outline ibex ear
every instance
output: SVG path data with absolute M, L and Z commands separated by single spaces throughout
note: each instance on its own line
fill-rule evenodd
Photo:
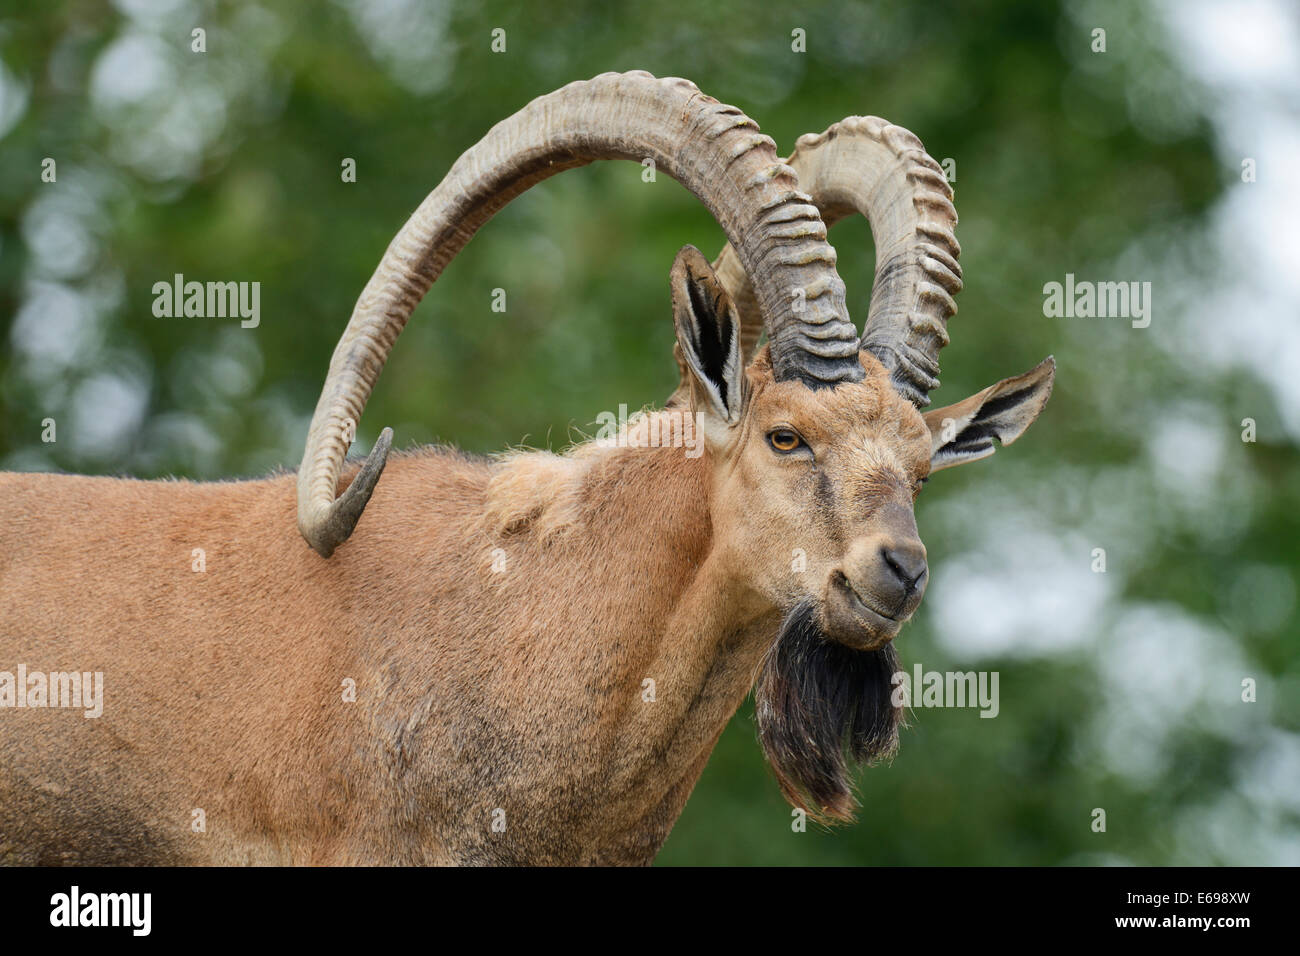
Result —
M 987 457 L 994 452 L 994 437 L 1004 446 L 1013 443 L 1039 415 L 1050 397 L 1054 380 L 1055 360 L 1050 356 L 1035 368 L 1019 376 L 1005 379 L 958 403 L 928 412 L 923 415 L 931 434 L 931 472 Z
M 678 357 L 690 372 L 708 409 L 728 425 L 735 425 L 740 419 L 744 404 L 746 383 L 741 357 L 740 324 L 736 310 L 709 263 L 695 246 L 686 245 L 677 254 L 670 276 Z

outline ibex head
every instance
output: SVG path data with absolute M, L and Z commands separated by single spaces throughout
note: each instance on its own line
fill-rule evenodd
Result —
M 298 481 L 300 530 L 313 548 L 326 558 L 350 535 L 382 471 L 392 434 L 386 429 L 349 487 L 336 498 L 341 466 L 361 411 L 394 341 L 422 295 L 478 228 L 513 197 L 557 172 L 604 158 L 649 159 L 704 201 L 731 241 L 713 267 L 691 246 L 681 251 L 670 275 L 682 384 L 668 404 L 697 411 L 710 455 L 713 547 L 727 552 L 735 588 L 786 617 L 759 681 L 759 730 L 787 797 L 831 817 L 845 818 L 852 807 L 843 752 L 867 758 L 892 748 L 899 713 L 888 698 L 895 659 L 890 642 L 921 600 L 929 574 L 912 507 L 930 472 L 992 454 L 994 438 L 1010 444 L 1032 423 L 1051 393 L 1052 360 L 950 407 L 922 414 L 937 383 L 938 357 L 961 282 L 950 187 L 912 134 L 873 118 L 851 118 L 816 136 L 802 138 L 787 162 L 745 114 L 703 95 L 688 81 L 608 73 L 540 98 L 498 125 L 463 156 L 395 238 L 359 301 L 336 352 L 318 404 Z M 877 265 L 869 315 L 861 338 L 850 320 L 825 227 L 855 210 L 868 217 L 876 239 Z M 754 354 L 764 329 L 769 345 Z
M 929 577 L 925 551 L 914 517 L 914 502 L 932 472 L 993 454 L 993 439 L 1009 445 L 1034 421 L 1050 397 L 1055 367 L 1051 357 L 1021 376 L 999 382 L 955 405 L 922 413 L 937 382 L 938 355 L 961 283 L 951 190 L 937 165 L 910 133 L 876 118 L 853 117 L 816 136 L 804 136 L 788 162 L 827 225 L 856 210 L 870 219 L 877 248 L 876 281 L 865 331 L 851 349 L 807 303 L 814 294 L 830 299 L 841 288 L 831 262 L 818 289 L 791 288 L 784 307 L 768 313 L 730 245 L 713 268 L 693 246 L 679 252 L 671 280 L 682 383 L 669 404 L 696 408 L 711 455 L 715 546 L 729 549 L 738 581 L 787 614 L 783 630 L 767 660 L 758 689 L 759 734 L 788 797 L 831 818 L 845 819 L 853 809 L 843 751 L 863 760 L 892 751 L 900 712 L 890 693 L 896 658 L 889 643 L 920 604 Z M 771 344 L 746 361 L 765 324 Z
M 679 348 L 689 370 L 689 387 L 715 474 L 713 524 L 716 545 L 730 550 L 739 578 L 780 608 L 810 604 L 825 636 L 854 649 L 874 650 L 891 640 L 919 605 L 929 579 L 925 553 L 912 508 L 931 472 L 992 455 L 994 437 L 1009 445 L 1036 419 L 1050 393 L 1055 362 L 1049 359 L 1027 374 L 1005 380 L 960 403 L 923 414 L 893 386 L 889 372 L 869 350 L 859 353 L 861 379 L 813 390 L 796 380 L 778 380 L 766 346 L 746 368 L 739 350 L 739 326 L 734 308 L 701 254 L 691 246 L 680 252 L 672 277 Z

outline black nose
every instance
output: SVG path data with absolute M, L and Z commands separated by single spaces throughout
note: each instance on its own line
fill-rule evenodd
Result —
M 926 553 L 922 545 L 918 542 L 890 546 L 881 549 L 881 557 L 884 563 L 890 570 L 907 594 L 915 591 L 927 571 Z

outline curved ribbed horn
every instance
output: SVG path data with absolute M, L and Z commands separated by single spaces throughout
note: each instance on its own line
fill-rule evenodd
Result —
M 951 189 L 941 169 L 911 132 L 876 117 L 852 117 L 835 124 L 823 133 L 802 136 L 787 163 L 799 174 L 800 188 L 809 193 L 828 227 L 856 210 L 869 219 L 876 247 L 876 269 L 869 313 L 860 346 L 875 355 L 890 372 L 896 391 L 920 407 L 929 405 L 929 392 L 938 386 L 938 350 L 948 343 L 947 320 L 957 311 L 952 296 L 961 290 L 960 247 L 953 233 L 957 220 Z M 747 361 L 764 327 L 753 290 L 737 252 L 728 244 L 714 263 L 715 273 L 732 298 L 742 322 L 742 344 Z
M 739 110 L 704 95 L 688 81 L 636 73 L 600 75 L 539 98 L 494 127 L 458 161 L 397 234 L 363 292 L 335 352 L 311 425 L 298 482 L 298 527 L 310 545 L 325 557 L 350 535 L 381 473 L 391 433 L 386 429 L 352 485 L 336 500 L 335 493 L 344 457 L 362 411 L 395 340 L 422 296 L 479 228 L 514 197 L 554 174 L 601 159 L 653 160 L 655 167 L 681 182 L 701 200 L 719 222 L 753 283 L 759 314 L 771 337 L 776 374 L 815 386 L 862 378 L 855 333 L 844 304 L 844 287 L 835 270 L 835 251 L 825 242 L 825 227 L 809 197 L 797 191 L 796 173 L 778 160 L 774 142 Z

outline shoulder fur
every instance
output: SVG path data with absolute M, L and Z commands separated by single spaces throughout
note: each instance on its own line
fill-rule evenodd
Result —
M 547 451 L 521 450 L 499 455 L 486 491 L 486 512 L 490 528 L 499 534 L 508 535 L 532 531 L 546 544 L 568 530 L 580 527 L 583 521 L 584 486 L 597 463 L 605 464 L 625 450 L 664 446 L 675 447 L 692 446 L 702 441 L 689 410 L 675 408 L 636 413 L 613 435 L 606 435 L 572 446 L 561 455 Z

